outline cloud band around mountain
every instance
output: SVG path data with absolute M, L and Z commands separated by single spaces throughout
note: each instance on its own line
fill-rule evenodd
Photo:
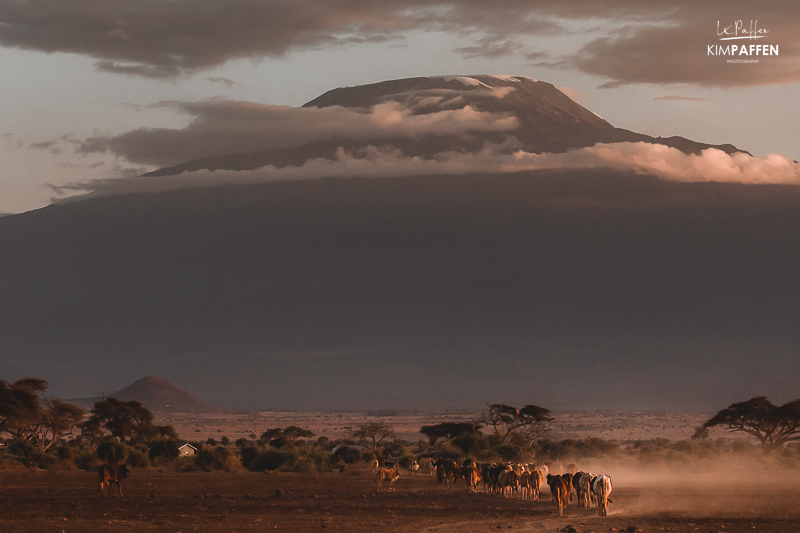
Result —
M 355 141 L 368 141 L 374 143 L 386 138 L 432 136 L 450 136 L 465 135 L 471 132 L 500 132 L 514 130 L 518 124 L 517 118 L 507 113 L 480 112 L 471 106 L 416 115 L 413 109 L 393 101 L 377 105 L 366 111 L 333 106 L 322 108 L 300 108 L 215 99 L 197 102 L 161 102 L 158 106 L 173 108 L 194 118 L 189 125 L 181 129 L 155 128 L 142 128 L 114 136 L 98 136 L 84 140 L 78 148 L 79 153 L 89 154 L 109 151 L 135 164 L 166 166 L 200 158 L 301 146 L 315 141 L 346 138 Z
M 432 159 L 404 156 L 400 150 L 390 146 L 368 146 L 363 154 L 355 155 L 340 149 L 334 159 L 312 159 L 302 165 L 279 168 L 270 165 L 256 170 L 236 171 L 225 170 L 185 172 L 174 176 L 120 178 L 70 185 L 67 189 L 103 195 L 112 194 L 159 192 L 184 188 L 322 178 L 385 178 L 428 175 L 463 175 L 481 173 L 503 173 L 547 169 L 610 169 L 643 175 L 651 175 L 665 180 L 683 182 L 734 182 L 748 184 L 800 184 L 800 164 L 775 154 L 758 158 L 739 152 L 731 155 L 712 147 L 697 154 L 686 154 L 674 148 L 642 142 L 625 142 L 594 145 L 557 154 L 549 153 L 538 154 L 521 151 L 509 153 L 496 145 L 487 145 L 480 152 L 469 154 L 454 152 L 442 153 Z

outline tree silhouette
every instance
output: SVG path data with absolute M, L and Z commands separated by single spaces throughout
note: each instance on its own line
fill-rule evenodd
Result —
M 377 448 L 377 445 L 386 438 L 390 438 L 395 436 L 393 429 L 389 424 L 378 423 L 360 425 L 357 429 L 351 431 L 350 439 L 357 440 L 371 440 L 373 449 Z
M 789 402 L 781 406 L 774 405 L 764 396 L 753 398 L 747 401 L 735 403 L 720 411 L 713 417 L 703 424 L 703 428 L 721 426 L 734 432 L 743 432 L 753 436 L 758 439 L 765 454 L 770 454 L 785 443 L 793 441 L 800 441 L 800 399 Z
M 419 431 L 428 437 L 430 446 L 435 446 L 439 439 L 445 439 L 444 445 L 457 437 L 464 434 L 469 434 L 478 432 L 481 426 L 480 424 L 473 422 L 447 422 L 439 424 L 424 426 Z
M 9 427 L 37 420 L 42 411 L 39 394 L 47 390 L 49 386 L 47 381 L 34 378 L 26 378 L 10 384 L 5 381 L 0 381 L 0 432 L 7 431 Z
M 71 433 L 82 420 L 84 410 L 77 406 L 64 402 L 57 398 L 44 397 L 44 393 L 49 387 L 47 381 L 35 378 L 25 378 L 10 385 L 0 380 L 0 431 L 5 431 L 14 438 L 27 443 L 41 451 L 45 451 L 65 436 Z
M 312 438 L 316 435 L 312 431 L 296 426 L 288 426 L 285 428 L 271 428 L 262 433 L 259 439 L 260 442 L 271 445 L 275 447 L 280 447 L 286 445 L 293 445 L 298 438 Z
M 65 436 L 70 434 L 83 421 L 84 409 L 56 398 L 46 398 L 44 402 L 44 406 L 37 416 L 11 425 L 7 430 L 9 434 L 16 438 L 27 442 L 41 451 L 47 450 Z
M 510 436 L 518 435 L 526 439 L 531 445 L 543 434 L 547 431 L 547 423 L 554 420 L 548 409 L 529 404 L 520 409 L 504 404 L 490 404 L 488 410 L 482 414 L 480 421 L 493 429 L 494 434 L 501 442 L 505 442 Z
M 312 438 L 316 435 L 312 431 L 296 426 L 289 426 L 283 429 L 283 436 L 289 439 L 293 442 L 300 438 Z
M 169 426 L 162 427 L 153 424 L 154 415 L 138 401 L 122 401 L 112 397 L 95 402 L 90 417 L 80 426 L 90 433 L 95 441 L 103 439 L 106 431 L 113 441 L 134 443 L 164 437 L 168 438 L 174 435 L 174 430 Z

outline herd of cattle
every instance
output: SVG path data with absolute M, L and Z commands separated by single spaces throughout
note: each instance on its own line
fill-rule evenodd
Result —
M 607 516 L 612 488 L 611 477 L 605 474 L 596 475 L 578 471 L 575 464 L 567 465 L 567 472 L 562 474 L 551 474 L 548 465 L 504 463 L 494 463 L 480 464 L 468 459 L 460 467 L 454 460 L 440 458 L 430 462 L 430 472 L 436 474 L 439 484 L 448 489 L 462 480 L 467 492 L 477 492 L 482 481 L 484 492 L 510 497 L 534 500 L 540 499 L 540 489 L 545 483 L 549 486 L 552 498 L 557 507 L 559 516 L 563 516 L 564 507 L 572 500 L 573 490 L 579 507 L 590 508 L 593 503 L 597 505 L 600 516 Z M 113 496 L 113 485 L 117 486 L 117 493 L 121 496 L 120 480 L 126 478 L 129 472 L 126 465 L 112 465 L 104 464 L 99 469 L 98 496 L 103 496 L 107 490 Z M 394 483 L 400 478 L 400 468 L 397 462 L 385 462 L 381 468 L 377 460 L 373 460 L 371 465 L 377 476 L 379 490 L 383 491 L 384 483 L 388 483 L 389 490 L 394 490 Z M 410 467 L 412 475 L 420 470 L 419 463 L 412 460 Z
M 567 473 L 553 475 L 547 465 L 503 463 L 479 464 L 467 459 L 461 467 L 453 460 L 441 458 L 430 463 L 430 472 L 436 475 L 440 485 L 448 489 L 462 480 L 467 491 L 472 492 L 479 491 L 482 482 L 484 492 L 523 499 L 536 500 L 540 499 L 540 488 L 546 483 L 549 487 L 552 498 L 557 507 L 559 516 L 563 516 L 564 508 L 574 495 L 579 507 L 588 508 L 595 503 L 601 516 L 607 516 L 612 488 L 611 476 L 605 474 L 595 475 L 590 473 L 577 471 L 576 464 L 567 465 Z M 400 469 L 398 463 L 386 462 L 381 468 L 376 459 L 371 465 L 377 476 L 379 490 L 383 491 L 384 483 L 388 483 L 389 490 L 394 490 L 394 484 L 400 476 Z M 414 460 L 409 467 L 412 474 L 418 472 L 420 464 Z

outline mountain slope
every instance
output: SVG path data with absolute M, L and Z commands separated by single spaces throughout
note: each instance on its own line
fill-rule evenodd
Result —
M 162 378 L 157 376 L 147 376 L 120 390 L 108 395 L 124 401 L 135 400 L 141 402 L 143 406 L 154 412 L 176 412 L 189 413 L 212 412 L 224 412 L 225 409 L 212 406 L 207 404 Z
M 697 153 L 712 146 L 731 154 L 739 150 L 731 145 L 710 145 L 689 140 L 681 137 L 657 138 L 614 127 L 603 119 L 575 102 L 551 84 L 521 76 L 441 76 L 401 79 L 353 87 L 333 89 L 305 104 L 304 108 L 324 108 L 335 106 L 366 112 L 381 104 L 393 101 L 416 117 L 463 109 L 468 106 L 480 112 L 517 117 L 518 127 L 505 131 L 472 131 L 452 135 L 434 134 L 410 136 L 398 135 L 366 141 L 337 135 L 298 146 L 200 159 L 150 172 L 146 176 L 166 176 L 204 169 L 213 170 L 250 170 L 272 165 L 279 168 L 291 165 L 298 166 L 313 158 L 334 159 L 340 147 L 349 153 L 359 153 L 369 144 L 395 147 L 405 155 L 430 159 L 446 152 L 475 153 L 491 143 L 498 154 L 521 150 L 537 153 L 547 152 L 560 153 L 569 149 L 591 146 L 597 143 L 642 142 L 667 145 L 688 153 Z
M 800 310 L 800 188 L 795 186 L 668 182 L 648 177 L 598 170 L 521 172 L 517 174 L 413 177 L 390 179 L 329 179 L 179 190 L 158 194 L 129 194 L 91 199 L 0 218 L 0 334 L 4 380 L 31 375 L 50 380 L 53 393 L 67 398 L 142 374 L 178 375 L 211 402 L 238 408 L 371 408 L 481 406 L 487 402 L 534 403 L 553 408 L 644 408 L 708 410 L 757 394 L 796 395 L 800 373 L 800 332 L 795 323 Z

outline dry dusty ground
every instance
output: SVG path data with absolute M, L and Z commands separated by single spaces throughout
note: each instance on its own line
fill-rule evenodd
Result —
M 557 517 L 549 498 L 533 502 L 465 492 L 463 488 L 446 491 L 429 475 L 401 476 L 395 492 L 378 493 L 372 473 L 364 470 L 339 474 L 178 473 L 154 470 L 134 470 L 123 486 L 124 498 L 97 498 L 95 473 L 82 471 L 34 472 L 20 469 L 0 471 L 0 531 L 5 532 L 175 532 L 290 531 L 373 532 L 377 531 L 461 533 L 497 531 L 555 533 L 571 526 L 578 532 L 638 531 L 723 532 L 800 532 L 800 488 L 793 484 L 729 484 L 715 487 L 713 483 L 692 490 L 675 484 L 628 486 L 617 482 L 612 496 L 611 515 L 601 519 L 595 511 L 569 506 L 563 518 Z

